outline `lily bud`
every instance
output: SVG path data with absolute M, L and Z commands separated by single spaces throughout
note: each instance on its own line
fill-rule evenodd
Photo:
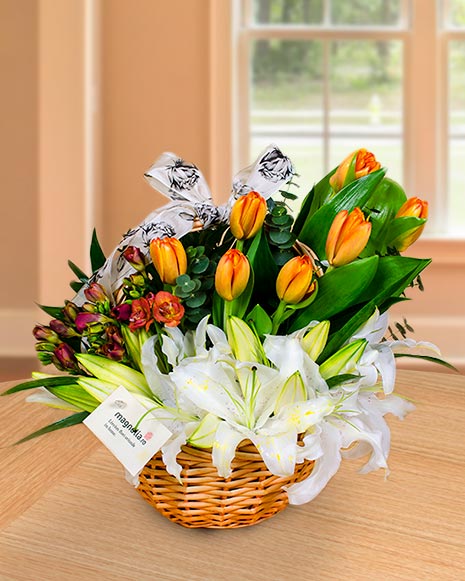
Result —
M 317 286 L 312 282 L 313 276 L 313 267 L 312 262 L 309 256 L 304 255 L 295 257 L 284 264 L 279 273 L 276 282 L 276 291 L 280 300 L 288 304 L 297 304 L 310 296 Z
M 246 288 L 250 277 L 250 265 L 245 255 L 240 251 L 236 249 L 230 249 L 221 258 L 217 266 L 215 277 L 215 288 L 220 297 L 227 301 L 231 301 L 240 296 Z
M 60 342 L 59 338 L 56 332 L 49 327 L 42 325 L 36 325 L 33 329 L 32 333 L 34 337 L 37 341 L 41 341 L 52 342 L 56 343 Z
M 84 289 L 84 294 L 87 300 L 93 303 L 103 303 L 109 299 L 106 292 L 102 285 L 98 284 L 100 283 L 92 282 L 88 287 Z
M 336 216 L 329 231 L 326 244 L 326 256 L 330 265 L 335 266 L 341 266 L 349 263 L 356 259 L 365 247 L 369 239 L 371 231 L 371 223 L 364 216 L 360 208 L 356 208 L 350 213 L 346 210 L 340 211 Z
M 376 159 L 373 153 L 370 152 L 363 148 L 361 148 L 347 156 L 339 166 L 331 178 L 329 182 L 334 191 L 337 192 L 349 183 L 377 170 L 381 168 L 381 164 Z M 349 170 L 354 162 L 355 166 L 352 172 Z
M 358 362 L 363 354 L 368 343 L 366 339 L 359 339 L 347 345 L 338 351 L 328 359 L 321 365 L 319 370 L 321 375 L 324 379 L 328 379 L 342 373 L 350 373 L 356 370 L 355 366 Z
M 245 321 L 235 316 L 231 316 L 226 321 L 225 327 L 228 342 L 233 352 L 233 356 L 240 361 L 244 361 L 262 363 L 266 363 L 266 358 L 262 344 Z
M 428 215 L 428 202 L 422 200 L 417 197 L 411 197 L 401 207 L 397 213 L 395 218 L 402 217 L 414 217 L 423 219 L 427 219 Z M 405 250 L 419 238 L 424 229 L 424 224 L 423 224 L 405 232 L 396 238 L 393 244 L 398 251 L 401 252 Z
M 151 241 L 150 246 L 150 254 L 154 265 L 163 283 L 171 285 L 174 285 L 178 276 L 185 274 L 187 270 L 187 258 L 186 253 L 182 244 L 177 238 L 156 238 Z
M 243 240 L 251 238 L 256 235 L 262 226 L 266 215 L 266 201 L 258 192 L 252 191 L 247 194 L 240 197 L 235 203 L 232 208 L 230 216 L 230 225 L 231 231 L 234 237 L 239 240 Z
M 145 271 L 145 258 L 140 249 L 134 246 L 128 246 L 122 254 L 129 264 L 138 271 Z
M 304 337 L 301 344 L 303 349 L 313 361 L 316 361 L 323 350 L 326 344 L 328 337 L 330 326 L 330 321 L 321 321 L 308 332 Z

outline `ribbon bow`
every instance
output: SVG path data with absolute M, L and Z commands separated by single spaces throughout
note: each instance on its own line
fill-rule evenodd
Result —
M 121 286 L 122 281 L 135 270 L 124 258 L 121 253 L 129 246 L 137 246 L 146 256 L 149 252 L 150 241 L 155 238 L 172 237 L 181 238 L 196 226 L 205 229 L 212 225 L 227 222 L 233 202 L 239 197 L 251 191 L 258 191 L 264 198 L 268 198 L 281 188 L 295 173 L 290 159 L 275 145 L 269 145 L 254 163 L 240 171 L 233 179 L 232 192 L 228 201 L 220 206 L 216 206 L 204 176 L 196 166 L 169 152 L 163 153 L 148 170 L 144 175 L 150 185 L 169 198 L 170 202 L 150 213 L 140 224 L 129 230 L 101 268 L 93 274 L 91 281 L 100 283 L 107 291 L 110 296 Z M 85 301 L 82 289 L 74 299 L 75 304 L 81 304 Z

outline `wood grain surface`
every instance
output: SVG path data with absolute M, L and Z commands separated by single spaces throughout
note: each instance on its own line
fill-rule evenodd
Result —
M 0 498 L 1 505 L 0 580 L 46 581 L 50 580 L 251 581 L 330 580 L 381 581 L 465 580 L 465 376 L 409 371 L 399 371 L 396 391 L 414 399 L 418 409 L 402 422 L 390 417 L 392 431 L 391 474 L 386 481 L 381 471 L 365 475 L 356 474 L 361 462 L 346 461 L 318 498 L 306 505 L 288 508 L 263 524 L 236 530 L 190 530 L 171 523 L 146 504 L 125 480 L 120 464 L 80 425 L 13 448 L 7 445 L 60 414 L 34 404 L 24 404 L 22 393 L 1 399 Z

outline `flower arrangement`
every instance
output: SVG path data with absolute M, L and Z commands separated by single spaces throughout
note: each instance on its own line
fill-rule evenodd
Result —
M 401 255 L 420 236 L 427 218 L 428 204 L 417 198 L 407 198 L 400 185 L 385 176 L 386 172 L 372 154 L 363 149 L 354 152 L 310 190 L 294 220 L 288 204 L 296 199 L 293 164 L 276 146 L 269 147 L 254 164 L 236 176 L 230 201 L 216 208 L 200 170 L 171 154 L 164 154 L 145 175 L 148 181 L 172 200 L 126 234 L 118 248 L 106 260 L 94 232 L 91 248 L 92 275 L 88 276 L 73 263 L 69 265 L 79 280 L 70 284 L 77 295 L 61 307 L 41 306 L 52 318 L 49 324 L 34 327 L 38 358 L 44 365 L 52 364 L 61 372 L 58 376 L 35 373 L 32 380 L 11 388 L 7 393 L 40 388 L 27 399 L 74 412 L 25 439 L 80 423 L 119 386 L 125 387 L 152 416 L 164 424 L 173 435 L 161 448 L 162 461 L 167 473 L 180 482 L 185 476 L 178 456 L 186 447 L 207 451 L 219 479 L 231 478 L 237 447 L 251 441 L 269 473 L 279 478 L 290 478 L 304 461 L 313 463 L 309 474 L 285 489 L 290 503 L 299 504 L 312 500 L 336 472 L 342 458 L 371 454 L 361 472 L 387 467 L 390 432 L 383 416 L 389 412 L 401 418 L 414 406 L 395 393 L 395 357 L 411 355 L 441 362 L 438 350 L 432 343 L 415 342 L 406 336 L 411 329 L 405 320 L 393 331 L 388 325 L 388 308 L 404 299 L 407 287 L 421 286 L 420 274 L 430 261 Z M 138 486 L 139 475 L 130 477 Z

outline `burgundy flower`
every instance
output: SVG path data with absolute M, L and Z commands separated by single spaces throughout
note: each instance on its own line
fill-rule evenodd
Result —
M 145 268 L 145 260 L 144 256 L 140 250 L 140 249 L 134 246 L 128 246 L 122 254 L 129 264 L 138 271 L 143 271 Z
M 58 337 L 56 332 L 49 327 L 42 325 L 36 325 L 33 329 L 32 333 L 36 340 L 40 341 L 53 342 L 58 342 Z
M 113 316 L 117 319 L 116 320 L 125 322 L 129 321 L 131 314 L 132 309 L 131 305 L 127 303 L 123 303 L 113 308 L 111 312 Z
M 56 347 L 54 351 L 54 354 L 59 364 L 63 370 L 74 371 L 78 369 L 77 361 L 74 354 L 74 350 L 68 345 L 66 343 L 62 343 Z
M 118 328 L 113 325 L 108 325 L 105 330 L 105 335 L 106 341 L 104 345 L 98 349 L 98 353 L 106 357 L 115 361 L 120 361 L 124 357 L 125 351 L 123 344 L 123 340 Z
M 50 325 L 51 329 L 61 337 L 66 338 L 77 336 L 77 333 L 71 328 L 58 319 L 54 319 L 50 321 Z
M 101 323 L 109 321 L 108 317 L 100 313 L 81 312 L 76 317 L 75 324 L 77 329 L 80 334 L 85 330 L 88 325 L 95 323 Z
M 177 297 L 166 291 L 160 291 L 155 296 L 153 300 L 153 314 L 156 321 L 164 324 L 169 327 L 175 327 L 179 325 L 184 315 L 185 310 L 178 297 Z
M 107 294 L 103 286 L 98 283 L 94 282 L 84 289 L 84 294 L 87 300 L 93 303 L 102 303 L 109 299 L 108 298 Z
M 146 298 L 142 297 L 142 298 L 134 300 L 132 303 L 132 307 L 131 314 L 129 321 L 129 327 L 132 332 L 139 328 L 145 327 L 147 331 L 153 321 L 153 316 L 152 312 L 151 303 Z

